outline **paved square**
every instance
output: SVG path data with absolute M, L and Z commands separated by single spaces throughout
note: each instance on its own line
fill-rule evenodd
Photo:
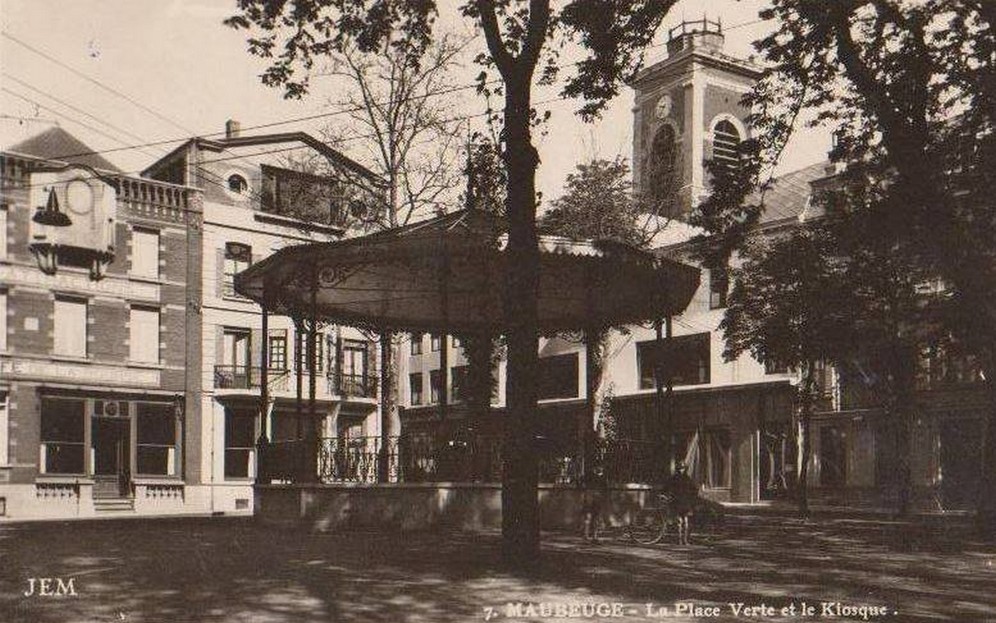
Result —
M 715 533 L 699 535 L 691 546 L 636 546 L 612 535 L 592 546 L 572 535 L 544 534 L 543 557 L 530 574 L 512 574 L 500 568 L 499 534 L 384 534 L 365 532 L 318 534 L 260 524 L 249 518 L 157 519 L 0 525 L 0 621 L 34 623 L 108 621 L 183 623 L 190 621 L 314 622 L 445 622 L 559 620 L 558 614 L 594 615 L 587 620 L 674 621 L 759 620 L 746 614 L 762 614 L 768 620 L 996 621 L 996 545 L 976 543 L 962 527 L 912 528 L 886 522 L 820 519 L 808 523 L 777 517 L 733 516 Z M 37 578 L 54 578 L 45 592 L 75 591 L 76 595 L 40 596 L 43 585 Z M 676 602 L 699 610 L 676 612 Z M 815 611 L 803 617 L 803 601 Z M 743 604 L 738 617 L 730 604 Z M 884 606 L 884 617 L 869 608 Z

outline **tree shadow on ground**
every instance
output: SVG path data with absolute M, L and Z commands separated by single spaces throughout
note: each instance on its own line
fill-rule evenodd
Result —
M 840 602 L 851 605 L 886 605 L 892 621 L 963 621 L 996 618 L 996 554 L 993 547 L 972 541 L 960 530 L 935 530 L 877 521 L 802 521 L 769 517 L 734 517 L 715 532 L 697 535 L 694 545 L 640 547 L 613 537 L 593 546 L 572 535 L 546 534 L 541 558 L 526 572 L 511 573 L 501 566 L 499 535 L 492 533 L 313 533 L 258 523 L 250 519 L 170 519 L 7 525 L 0 527 L 0 548 L 4 559 L 0 576 L 0 621 L 50 622 L 107 621 L 185 622 L 190 621 L 314 622 L 325 621 L 446 623 L 484 620 L 486 608 L 495 608 L 502 619 L 509 602 L 620 602 L 626 604 L 629 620 L 646 620 L 644 602 L 670 606 L 678 600 L 722 606 L 722 616 L 710 621 L 735 620 L 727 603 L 766 604 L 779 608 L 790 603 Z M 28 577 L 74 578 L 76 597 L 23 597 Z

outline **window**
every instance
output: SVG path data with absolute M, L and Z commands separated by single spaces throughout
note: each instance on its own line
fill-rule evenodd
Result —
M 368 344 L 362 341 L 345 339 L 342 343 L 341 359 L 340 390 L 347 395 L 371 397 L 374 393 L 374 385 L 368 381 Z
M 846 485 L 846 432 L 840 426 L 825 426 L 820 429 L 820 446 L 819 450 L 820 464 L 820 472 L 819 481 L 821 486 L 840 487 Z
M 0 259 L 6 259 L 7 255 L 7 230 L 8 206 L 5 204 L 0 206 Z
M 467 399 L 467 395 L 469 375 L 469 366 L 465 365 L 457 366 L 451 368 L 451 393 L 453 402 L 463 401 Z
M 430 347 L 431 351 L 436 352 L 441 350 L 441 336 L 437 334 L 432 334 L 430 340 Z
M 250 368 L 251 354 L 251 331 L 247 329 L 235 328 L 225 328 L 222 335 L 222 349 L 216 369 L 216 386 L 220 388 L 235 389 L 248 389 L 253 381 Z
M 226 296 L 240 296 L 235 292 L 234 285 L 234 276 L 238 273 L 247 269 L 252 264 L 252 249 L 250 245 L 238 243 L 230 242 L 226 243 L 224 255 L 223 278 L 222 294 Z
M 430 382 L 430 404 L 437 404 L 441 401 L 442 381 L 442 377 L 441 370 L 437 369 L 435 370 L 431 370 L 429 374 Z
M 262 171 L 261 207 L 263 211 L 302 220 L 324 224 L 342 226 L 347 223 L 347 190 L 341 181 L 326 177 L 271 166 L 263 164 Z
M 725 429 L 706 429 L 676 436 L 676 456 L 688 466 L 689 475 L 698 483 L 710 488 L 729 488 L 731 484 L 731 467 L 732 450 L 729 431 Z
M 131 275 L 137 277 L 159 279 L 159 235 L 158 231 L 135 228 L 132 232 L 131 265 Z
M 138 402 L 136 406 L 137 418 L 137 470 L 138 474 L 173 476 L 177 474 L 176 456 L 177 426 L 174 406 L 169 403 L 158 403 Z
M 160 310 L 151 308 L 133 307 L 130 310 L 130 319 L 129 323 L 130 333 L 129 339 L 130 351 L 130 360 L 134 362 L 149 363 L 160 363 Z
M 452 336 L 452 344 L 453 348 L 460 348 L 461 346 L 461 341 L 459 337 L 457 336 Z
M 971 384 L 982 380 L 981 369 L 975 357 L 959 348 L 957 344 L 949 342 L 941 342 L 922 347 L 917 366 L 917 389 L 932 389 Z
M 667 216 L 676 216 L 679 212 L 678 198 L 682 183 L 681 178 L 681 168 L 678 162 L 678 152 L 675 131 L 670 125 L 664 123 L 653 138 L 650 151 L 644 163 L 645 177 L 643 184 L 643 193 L 650 201 L 652 211 Z
M 662 365 L 662 373 L 665 383 L 670 375 L 672 386 L 706 384 L 710 382 L 710 333 L 701 333 L 663 339 L 661 345 L 663 354 Z M 645 341 L 637 344 L 638 367 L 640 372 L 640 389 L 655 388 L 655 368 L 657 364 L 656 341 Z
M 336 370 L 336 354 L 337 352 L 334 334 L 326 334 L 325 349 L 326 371 L 330 374 Z
M 538 399 L 543 400 L 561 398 L 576 398 L 579 394 L 578 369 L 579 364 L 577 353 L 539 358 L 539 376 Z
M 422 404 L 423 396 L 423 389 L 422 387 L 423 377 L 422 373 L 413 373 L 409 375 L 410 399 L 411 406 L 416 406 Z
M 277 330 L 275 331 L 270 331 L 268 347 L 268 365 L 270 369 L 277 370 L 286 370 L 288 361 L 287 352 L 287 330 Z
M 715 268 L 710 270 L 710 278 L 709 282 L 710 288 L 710 294 L 709 305 L 710 309 L 717 309 L 727 307 L 727 299 L 729 288 L 729 275 L 726 268 Z
M 765 374 L 784 374 L 788 372 L 788 366 L 785 362 L 778 360 L 769 358 L 764 361 Z
M 7 395 L 0 395 L 0 466 L 8 464 L 9 458 L 8 454 L 9 432 L 8 412 Z
M 84 444 L 85 402 L 81 399 L 68 399 L 43 397 L 41 401 L 41 425 L 40 464 L 42 473 L 57 474 L 84 474 Z
M 715 126 L 713 132 L 714 136 L 713 141 L 713 158 L 716 162 L 732 169 L 739 167 L 739 145 L 741 141 L 740 133 L 731 121 L 725 119 L 718 122 Z
M 318 333 L 315 337 L 315 369 L 316 373 L 323 371 L 324 359 L 324 351 L 325 337 L 323 333 Z M 309 336 L 307 332 L 302 335 L 301 348 L 298 357 L 298 364 L 302 371 L 306 372 L 310 371 L 308 355 L 309 341 Z
M 3 352 L 7 350 L 7 292 L 0 290 L 0 352 Z
M 78 357 L 87 357 L 87 302 L 84 300 L 64 298 L 56 298 L 54 309 L 54 354 Z
M 255 412 L 226 409 L 225 438 L 224 477 L 229 478 L 251 478 L 254 474 L 254 447 L 256 423 L 256 417 Z
M 227 188 L 229 192 L 238 195 L 248 194 L 249 186 L 247 179 L 243 175 L 236 173 L 228 175 L 227 182 Z
M 410 341 L 410 355 L 422 355 L 422 334 L 411 334 Z

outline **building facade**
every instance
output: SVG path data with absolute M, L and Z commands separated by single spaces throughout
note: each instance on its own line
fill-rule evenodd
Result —
M 372 173 L 304 133 L 240 136 L 238 122 L 229 121 L 224 138 L 216 140 L 193 139 L 149 167 L 144 174 L 152 178 L 176 180 L 202 189 L 204 211 L 200 281 L 200 393 L 198 397 L 205 448 L 197 467 L 201 479 L 211 492 L 209 503 L 211 512 L 252 511 L 252 487 L 257 471 L 257 439 L 263 432 L 270 441 L 290 443 L 307 438 L 315 426 L 319 436 L 359 438 L 378 434 L 376 343 L 368 336 L 351 328 L 318 323 L 315 327 L 315 371 L 312 379 L 307 352 L 311 328 L 310 319 L 269 316 L 265 332 L 260 308 L 234 290 L 234 275 L 284 246 L 337 240 L 353 232 L 349 229 L 376 203 L 370 197 L 380 182 Z M 267 364 L 268 405 L 260 411 L 263 358 Z
M 312 381 L 305 353 L 312 325 L 304 320 L 270 316 L 265 336 L 260 309 L 233 291 L 233 275 L 286 245 L 338 240 L 376 204 L 370 197 L 380 186 L 375 175 L 309 136 L 297 133 L 242 138 L 233 122 L 223 140 L 191 139 L 150 166 L 141 176 L 128 176 L 59 128 L 3 152 L 0 257 L 0 519 L 90 517 L 110 514 L 251 513 L 259 434 L 278 441 L 301 440 L 310 426 L 318 427 L 322 436 L 361 436 L 378 434 L 376 349 L 369 336 L 345 327 L 315 325 L 315 373 Z M 260 372 L 263 357 L 269 363 L 269 403 L 261 409 Z M 314 414 L 308 407 L 314 385 Z M 54 156 L 77 155 L 64 161 Z
M 632 326 L 609 334 L 593 426 L 610 427 L 619 439 L 658 442 L 663 417 L 672 423 L 673 449 L 708 496 L 721 502 L 754 503 L 790 495 L 798 471 L 794 415 L 796 373 L 772 362 L 759 362 L 747 355 L 726 362 L 721 324 L 730 283 L 725 268 L 703 266 L 700 288 L 685 311 L 672 319 L 663 352 L 671 389 L 659 402 L 654 375 L 658 353 L 654 326 Z M 634 189 L 661 203 L 663 212 L 674 218 L 655 241 L 659 253 L 692 263 L 691 238 L 698 232 L 683 219 L 709 189 L 708 162 L 735 166 L 738 144 L 751 135 L 740 100 L 759 76 L 757 67 L 723 53 L 724 38 L 719 24 L 704 21 L 684 24 L 670 31 L 667 58 L 644 69 L 632 84 L 635 93 L 633 147 Z M 819 377 L 824 396 L 813 424 L 809 486 L 815 503 L 895 508 L 895 428 L 887 419 L 874 378 L 857 367 L 826 367 Z M 917 509 L 943 511 L 971 508 L 981 472 L 985 402 L 978 369 L 970 360 L 936 346 L 925 348 L 920 363 L 918 411 L 911 447 Z M 486 423 L 467 414 L 459 389 L 467 359 L 451 339 L 413 335 L 401 380 L 404 409 L 402 429 L 455 439 L 471 428 L 489 435 L 500 435 L 500 416 Z M 578 417 L 584 418 L 587 391 L 585 346 L 563 339 L 544 339 L 540 346 L 540 394 L 537 428 L 540 437 L 554 437 L 553 448 L 567 464 L 575 454 Z M 837 172 L 828 162 L 781 174 L 767 191 L 759 228 L 772 236 L 814 216 L 814 199 Z M 498 411 L 504 406 L 504 363 L 498 363 L 499 388 L 491 406 Z M 444 384 L 449 405 L 440 407 Z M 454 351 L 441 358 L 441 347 Z M 451 368 L 443 375 L 442 361 Z
M 192 471 L 199 455 L 198 415 L 186 398 L 198 391 L 199 378 L 188 369 L 188 355 L 195 346 L 196 320 L 188 281 L 199 264 L 201 195 L 197 189 L 122 175 L 99 157 L 79 162 L 54 161 L 36 156 L 40 141 L 14 146 L 2 156 L 2 201 L 0 261 L 0 412 L 0 510 L 10 518 L 91 516 L 102 512 L 171 513 L 195 506 L 197 480 Z M 42 136 L 60 153 L 85 153 L 90 151 L 57 128 Z

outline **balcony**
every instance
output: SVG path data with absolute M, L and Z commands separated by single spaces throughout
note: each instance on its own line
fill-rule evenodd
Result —
M 261 368 L 257 366 L 239 365 L 216 365 L 214 371 L 214 386 L 218 389 L 241 389 L 248 390 L 260 388 Z
M 377 392 L 377 378 L 371 375 L 361 374 L 329 373 L 329 387 L 330 393 L 336 394 L 347 397 L 370 398 L 376 398 Z
M 227 279 L 225 279 L 222 283 L 221 291 L 224 298 L 237 299 L 249 302 L 249 299 L 236 291 L 234 286 L 234 282 Z
M 316 374 L 319 380 L 324 376 L 325 382 L 317 385 L 319 395 L 324 399 L 334 396 L 340 396 L 346 398 L 376 398 L 378 385 L 376 376 L 338 373 L 324 374 L 319 370 Z M 258 391 L 261 386 L 262 370 L 260 366 L 237 365 L 215 365 L 214 370 L 214 385 L 215 389 Z M 286 394 L 295 392 L 296 383 L 295 379 L 296 371 L 270 368 L 268 372 L 268 386 L 271 393 L 278 394 Z M 305 396 L 308 394 L 309 376 L 306 370 L 303 374 L 302 388 Z

